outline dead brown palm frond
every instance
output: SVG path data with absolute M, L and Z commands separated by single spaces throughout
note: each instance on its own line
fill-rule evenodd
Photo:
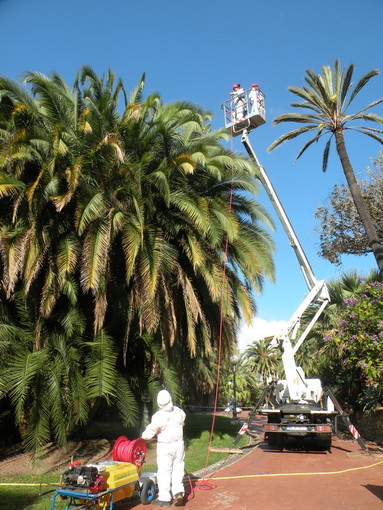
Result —
M 91 290 L 96 293 L 100 290 L 107 266 L 111 238 L 111 220 L 107 217 L 92 223 L 85 237 L 82 248 L 81 275 L 81 285 L 85 292 Z
M 108 304 L 107 298 L 105 290 L 99 292 L 94 295 L 94 333 L 96 334 L 104 327 L 105 316 Z
M 4 231 L 1 233 L 0 244 L 0 248 L 1 258 L 4 266 L 3 277 L 3 283 L 6 293 L 7 298 L 10 299 L 13 294 L 17 281 L 21 274 L 25 255 L 26 253 L 26 247 L 29 233 L 22 230 L 18 234 Z

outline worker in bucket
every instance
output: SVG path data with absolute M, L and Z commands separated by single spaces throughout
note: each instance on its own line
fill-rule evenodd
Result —
M 246 108 L 246 102 L 243 88 L 241 88 L 240 84 L 237 83 L 232 86 L 233 91 L 229 94 L 233 97 L 234 113 L 234 120 L 237 121 L 244 119 L 247 113 Z
M 157 402 L 159 409 L 152 417 L 151 422 L 142 433 L 141 437 L 146 440 L 151 439 L 157 436 L 157 464 L 158 498 L 150 503 L 153 505 L 163 507 L 170 507 L 173 501 L 175 506 L 184 506 L 185 502 L 183 481 L 184 473 L 184 452 L 183 429 L 186 413 L 181 409 L 173 405 L 172 399 L 170 393 L 166 390 L 160 390 L 157 396 Z
M 260 91 L 258 84 L 254 83 L 253 83 L 250 88 L 249 94 L 248 95 L 249 103 L 251 106 L 251 115 L 254 115 L 260 113 L 263 117 L 265 114 L 265 109 L 263 96 L 261 92 Z
M 256 113 L 258 109 L 259 89 L 259 88 L 258 84 L 254 83 L 253 83 L 250 88 L 249 95 L 248 95 L 250 106 L 251 104 L 251 111 L 252 113 Z

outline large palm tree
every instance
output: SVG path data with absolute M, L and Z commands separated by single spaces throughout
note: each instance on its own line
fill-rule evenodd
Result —
M 330 138 L 326 143 L 323 154 L 322 170 L 325 171 L 327 167 L 331 142 L 335 140 L 336 149 L 356 208 L 360 217 L 380 271 L 383 273 L 383 248 L 376 229 L 356 179 L 346 148 L 344 134 L 346 130 L 352 130 L 366 135 L 383 144 L 382 129 L 366 126 L 355 125 L 355 121 L 383 123 L 383 118 L 370 112 L 371 108 L 383 102 L 383 99 L 378 99 L 355 113 L 348 113 L 348 109 L 355 98 L 368 82 L 379 73 L 378 70 L 371 70 L 360 79 L 354 87 L 352 81 L 354 66 L 350 65 L 346 70 L 341 68 L 340 62 L 336 59 L 333 70 L 328 66 L 322 66 L 322 74 L 316 74 L 310 69 L 306 70 L 305 82 L 309 85 L 302 88 L 291 86 L 287 89 L 304 101 L 299 103 L 292 103 L 291 106 L 311 111 L 308 113 L 290 113 L 277 116 L 274 120 L 274 124 L 285 122 L 293 122 L 304 124 L 304 126 L 284 134 L 271 144 L 268 150 L 273 150 L 284 142 L 311 131 L 315 132 L 314 137 L 307 141 L 297 155 L 297 159 L 315 142 L 319 141 L 323 137 L 330 134 Z

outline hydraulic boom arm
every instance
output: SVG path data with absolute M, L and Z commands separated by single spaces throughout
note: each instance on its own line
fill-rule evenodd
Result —
M 264 168 L 260 163 L 249 141 L 247 129 L 242 132 L 241 140 L 247 152 L 259 168 L 259 178 L 265 189 L 288 237 L 296 256 L 309 290 L 308 294 L 289 320 L 285 330 L 274 338 L 282 340 L 282 357 L 290 399 L 295 400 L 299 400 L 305 397 L 308 382 L 304 377 L 303 370 L 296 366 L 294 356 L 328 303 L 330 299 L 327 287 L 325 281 L 318 281 L 315 277 L 313 271 L 304 251 L 296 235 L 287 215 L 269 178 Z M 319 304 L 318 310 L 304 331 L 293 346 L 290 339 L 295 339 L 298 328 L 300 324 L 300 318 L 307 308 L 314 303 Z
M 264 168 L 260 163 L 249 141 L 248 132 L 245 130 L 242 135 L 241 141 L 250 157 L 255 161 L 259 169 L 259 178 L 265 189 L 284 228 L 290 242 L 290 244 L 294 251 L 306 282 L 310 291 L 315 286 L 317 282 L 310 264 L 297 237 L 286 213 L 268 176 Z

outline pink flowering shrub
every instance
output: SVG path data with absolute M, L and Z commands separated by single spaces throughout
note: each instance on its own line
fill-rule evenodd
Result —
M 361 294 L 356 297 L 345 299 L 345 308 L 341 313 L 339 327 L 323 339 L 327 343 L 331 343 L 340 355 L 345 369 L 360 372 L 362 383 L 367 387 L 374 385 L 383 388 L 383 284 L 379 282 L 363 283 Z

